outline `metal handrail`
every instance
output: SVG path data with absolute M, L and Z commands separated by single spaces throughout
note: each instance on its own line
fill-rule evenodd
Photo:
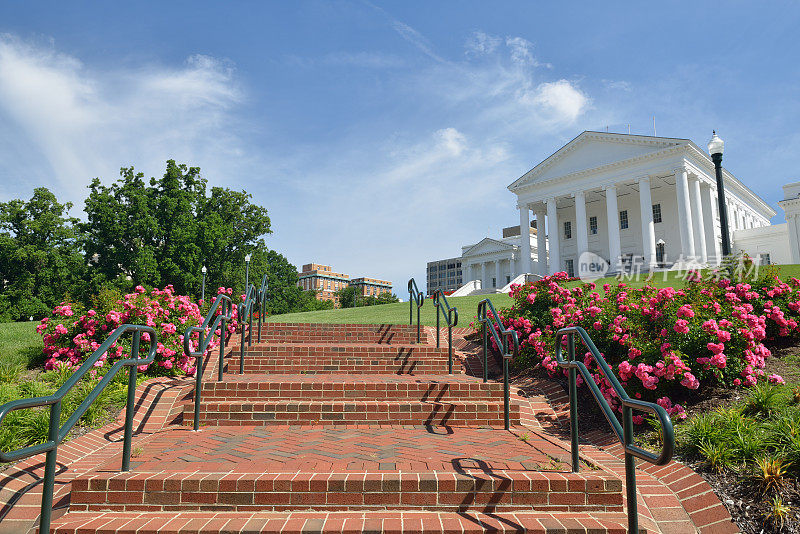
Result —
M 657 465 L 664 465 L 671 460 L 674 450 L 675 439 L 672 423 L 666 410 L 657 404 L 630 398 L 584 328 L 576 326 L 559 329 L 556 334 L 556 359 L 559 367 L 569 369 L 569 384 L 572 458 L 572 472 L 579 471 L 577 408 L 577 371 L 580 373 L 624 449 L 625 456 L 626 490 L 628 509 L 628 532 L 638 532 L 638 512 L 636 492 L 635 457 Z M 662 449 L 660 454 L 656 455 L 633 444 L 633 408 L 658 416 L 661 426 Z M 611 385 L 622 406 L 623 424 L 620 424 L 585 364 L 575 358 L 575 334 L 580 337 L 604 376 Z M 565 360 L 562 355 L 562 338 L 566 335 L 569 360 Z
M 75 373 L 52 395 L 11 401 L 0 406 L 0 426 L 6 416 L 12 411 L 29 408 L 50 406 L 48 441 L 6 453 L 0 450 L 0 462 L 11 462 L 42 453 L 46 453 L 45 467 L 40 517 L 40 532 L 49 532 L 51 519 L 57 455 L 57 449 L 89 407 L 123 367 L 129 367 L 129 375 L 121 470 L 127 472 L 130 468 L 130 459 L 137 370 L 138 366 L 153 363 L 158 344 L 157 332 L 149 326 L 124 324 L 115 329 L 101 346 L 90 355 Z M 64 424 L 60 425 L 62 401 L 72 388 L 93 368 L 96 361 L 124 334 L 133 331 L 131 358 L 119 360 L 113 364 Z M 138 358 L 142 332 L 150 335 L 150 346 L 146 358 Z
M 261 286 L 258 291 L 258 310 L 259 314 L 258 327 L 258 341 L 261 342 L 261 337 L 262 327 L 264 315 L 266 308 L 266 296 L 268 288 L 268 273 L 265 272 L 262 278 Z
M 233 308 L 231 298 L 224 294 L 218 294 L 201 325 L 188 327 L 184 333 L 183 340 L 184 351 L 187 357 L 195 357 L 195 375 L 194 416 L 193 427 L 195 431 L 199 430 L 199 419 L 203 369 L 203 358 L 218 327 L 220 328 L 220 343 L 219 358 L 218 381 L 223 380 L 225 346 L 226 342 L 226 322 L 233 319 Z M 191 335 L 196 332 L 199 336 L 197 350 L 192 350 L 191 343 Z M 217 308 L 222 305 L 221 313 L 217 313 Z
M 253 306 L 257 303 L 258 297 L 257 295 L 258 291 L 252 283 L 246 289 L 244 302 L 238 304 L 238 319 L 242 327 L 240 349 L 240 359 L 239 374 L 244 374 L 245 337 L 248 337 L 248 346 L 252 347 L 252 316 Z M 247 329 L 249 336 L 246 336 L 245 329 Z
M 509 360 L 516 357 L 519 352 L 519 342 L 517 332 L 504 327 L 500 321 L 499 316 L 488 298 L 478 302 L 478 320 L 481 324 L 483 345 L 483 381 L 488 382 L 488 343 L 487 332 L 491 332 L 492 337 L 501 353 L 503 365 L 504 403 L 504 426 L 507 431 L 510 427 L 510 397 L 509 374 Z M 508 339 L 510 338 L 512 351 L 510 353 Z
M 424 304 L 425 298 L 418 288 L 414 278 L 413 278 L 408 281 L 409 301 L 409 309 L 410 317 L 409 324 L 413 326 L 413 304 L 416 303 L 417 307 L 417 343 L 420 343 L 420 309 Z
M 442 290 L 438 289 L 433 293 L 433 302 L 436 309 L 436 347 L 440 348 L 440 315 L 444 315 L 448 329 L 448 370 L 449 374 L 453 374 L 453 359 L 452 336 L 452 328 L 458 325 L 458 313 L 457 308 L 449 306 L 446 296 Z M 440 303 L 440 300 L 443 304 L 443 307 Z

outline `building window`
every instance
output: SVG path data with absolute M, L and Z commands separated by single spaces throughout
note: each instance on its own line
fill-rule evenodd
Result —
M 652 204 L 653 222 L 656 223 L 661 223 L 662 221 L 661 205 L 660 204 Z
M 656 261 L 659 267 L 665 267 L 665 243 L 656 243 Z
M 771 264 L 771 260 L 770 255 L 769 253 L 761 253 L 760 255 L 761 265 L 767 265 Z
M 628 229 L 629 226 L 628 221 L 628 217 L 627 210 L 623 210 L 619 212 L 619 219 L 620 229 Z
M 574 277 L 574 260 L 572 259 L 566 259 L 565 261 L 566 271 L 569 277 Z
M 569 239 L 572 237 L 571 232 L 571 221 L 568 221 L 564 222 L 564 235 L 565 239 Z
M 589 220 L 589 224 L 590 234 L 595 236 L 598 232 L 597 216 L 592 216 Z
M 509 284 L 511 280 L 511 279 L 510 275 L 507 275 L 506 278 L 506 284 Z
M 495 288 L 497 287 L 497 280 L 494 276 L 492 279 L 492 287 Z

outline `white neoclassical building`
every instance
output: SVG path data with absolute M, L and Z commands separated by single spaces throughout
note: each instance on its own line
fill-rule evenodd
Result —
M 628 262 L 639 262 L 645 270 L 671 266 L 675 261 L 693 259 L 702 263 L 714 263 L 721 255 L 721 238 L 714 166 L 710 156 L 689 139 L 683 139 L 585 131 L 507 187 L 516 196 L 521 227 L 529 227 L 532 212 L 539 228 L 534 242 L 522 239 L 519 245 L 519 262 L 513 268 L 515 274 L 526 273 L 549 274 L 563 270 L 575 273 L 580 253 L 590 251 L 609 261 L 613 270 Z M 776 212 L 762 199 L 727 170 L 723 170 L 728 217 L 735 251 L 738 232 L 767 227 Z M 533 249 L 550 251 L 540 258 Z M 501 261 L 498 272 L 504 270 Z
M 502 238 L 498 239 L 486 237 L 476 243 L 462 247 L 461 262 L 464 274 L 464 280 L 473 281 L 479 280 L 481 288 L 490 290 L 502 288 L 510 283 L 518 274 L 528 272 L 529 266 L 536 261 L 538 246 L 536 241 L 537 237 L 537 228 L 530 228 L 527 245 L 528 260 L 524 259 L 525 244 L 518 227 L 504 228 Z

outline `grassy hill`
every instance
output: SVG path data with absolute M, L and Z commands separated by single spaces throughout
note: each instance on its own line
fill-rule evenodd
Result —
M 303 323 L 342 323 L 365 324 L 371 323 L 386 324 L 407 324 L 409 320 L 409 302 L 405 302 L 357 308 L 338 309 L 295 313 L 271 316 L 266 320 L 274 322 Z M 495 294 L 493 295 L 482 295 L 448 298 L 449 304 L 458 309 L 460 326 L 467 326 L 477 313 L 477 304 L 488 296 L 496 309 L 510 306 L 513 301 L 505 294 Z M 420 311 L 420 319 L 422 324 L 433 326 L 436 324 L 435 309 L 432 299 L 426 299 L 424 304 Z M 416 308 L 414 308 L 414 324 L 416 324 Z M 442 326 L 444 321 L 442 317 Z

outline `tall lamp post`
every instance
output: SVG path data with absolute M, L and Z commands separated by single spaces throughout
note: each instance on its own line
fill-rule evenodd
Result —
M 247 293 L 249 285 L 249 265 L 251 257 L 251 254 L 247 254 L 245 257 L 246 267 L 246 272 L 245 291 L 245 295 L 247 295 Z
M 718 195 L 718 203 L 721 229 L 722 245 L 722 250 L 723 258 L 731 254 L 730 246 L 728 220 L 725 199 L 725 193 L 721 165 L 724 147 L 724 143 L 722 139 L 717 136 L 715 131 L 712 131 L 712 137 L 708 144 L 708 149 L 715 166 L 716 180 Z
M 207 269 L 204 265 L 201 269 L 202 275 L 202 280 L 201 299 L 204 303 L 205 301 L 205 286 Z

